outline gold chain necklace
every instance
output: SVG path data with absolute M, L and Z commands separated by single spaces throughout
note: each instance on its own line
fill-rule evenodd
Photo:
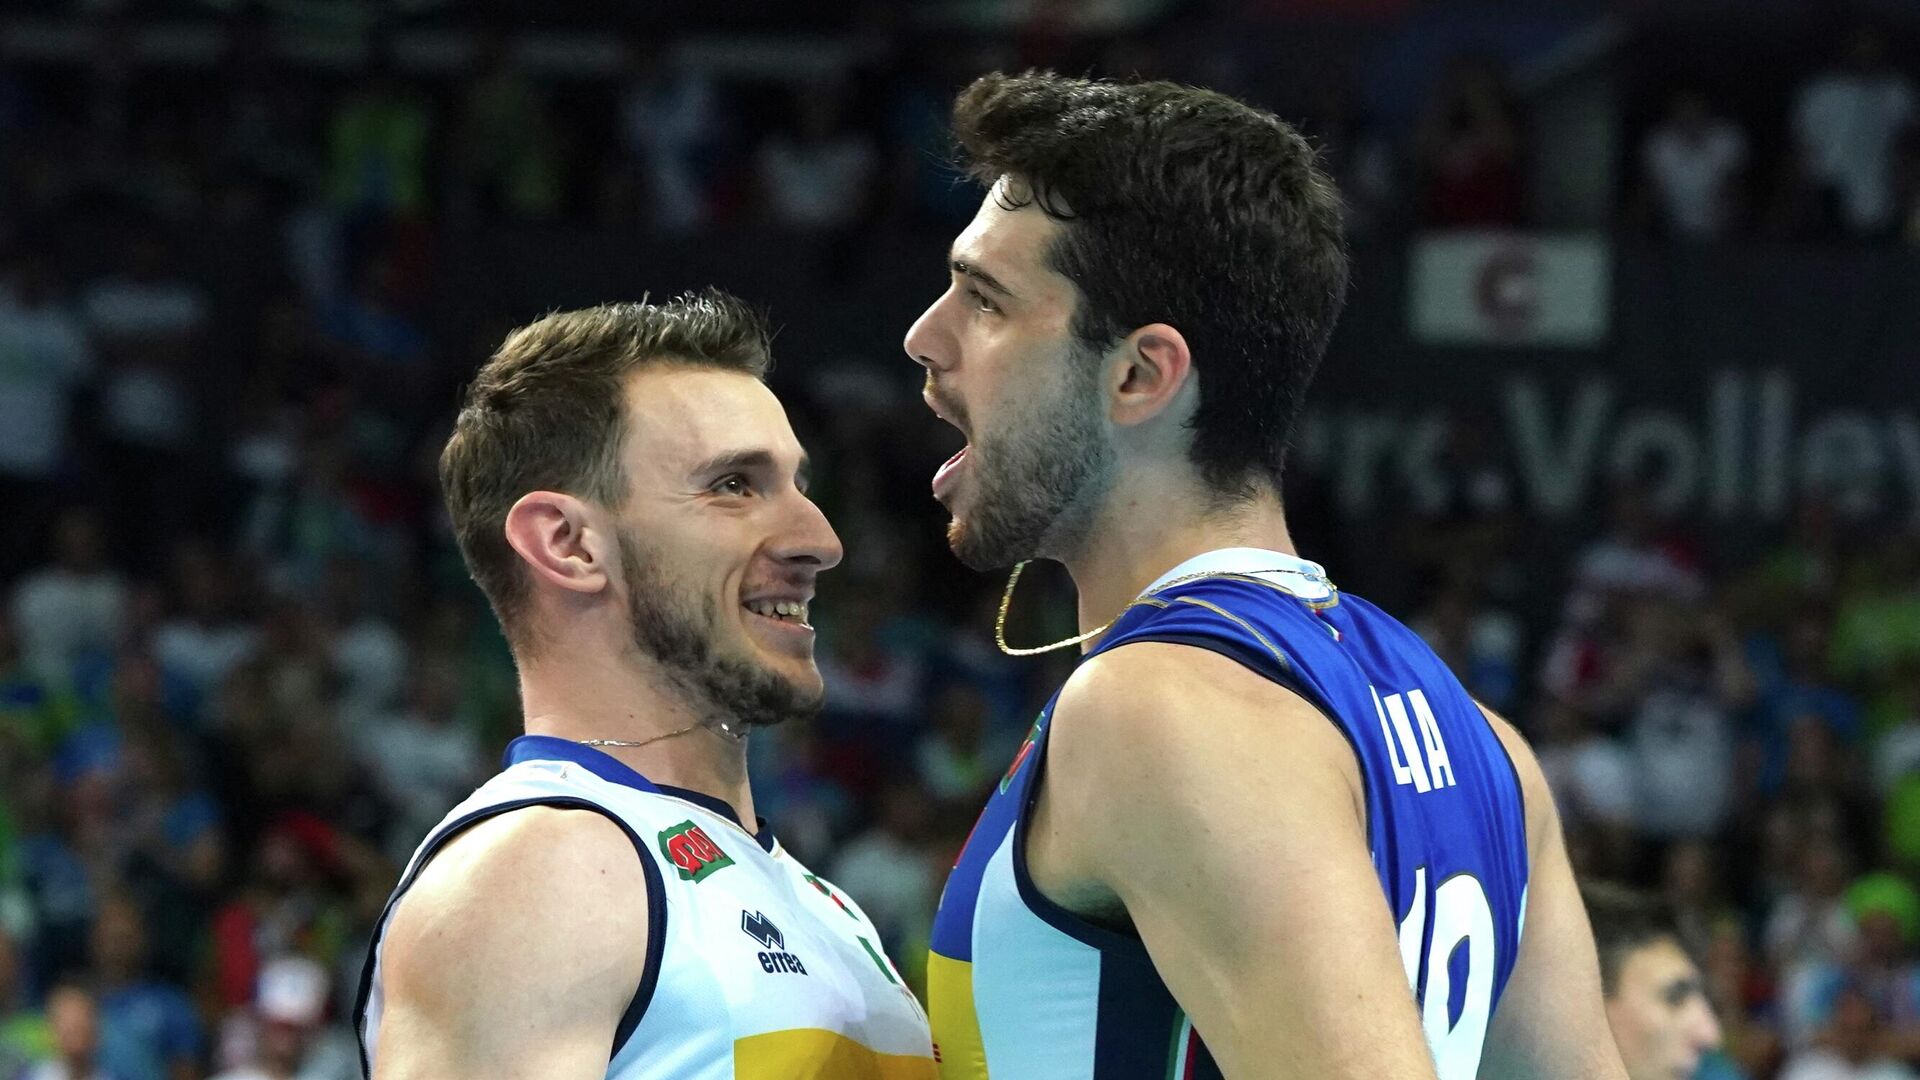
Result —
M 1017 648 L 1007 645 L 1005 627 L 1016 585 L 1030 559 L 1016 564 L 1011 573 L 997 613 L 995 625 L 995 641 L 1000 651 L 1009 656 L 1020 657 L 1039 655 L 1081 644 L 1105 633 L 1119 616 L 1094 629 L 1049 645 L 1031 648 Z M 1220 576 L 1254 576 L 1270 573 L 1291 573 L 1313 580 L 1326 581 L 1321 575 L 1291 568 L 1272 568 L 1253 571 L 1204 571 L 1186 575 L 1169 581 L 1152 590 L 1158 592 L 1197 579 Z

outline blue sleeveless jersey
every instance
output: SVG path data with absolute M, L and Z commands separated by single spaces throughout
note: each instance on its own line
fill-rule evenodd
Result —
M 1486 1027 L 1519 955 L 1528 872 L 1524 801 L 1513 765 L 1484 715 L 1440 659 L 1410 630 L 1366 601 L 1337 593 L 1315 564 L 1273 552 L 1236 549 L 1206 554 L 1171 573 L 1116 620 L 1091 656 L 1138 642 L 1176 643 L 1222 654 L 1294 691 L 1319 708 L 1350 742 L 1364 780 L 1367 830 L 1374 866 L 1397 923 L 1402 959 L 1442 1080 L 1471 1080 L 1477 1069 Z M 1147 1077 L 1199 1080 L 1220 1075 L 1198 1033 L 1160 979 L 1138 937 L 1085 922 L 1042 897 L 1026 873 L 1025 828 L 1043 767 L 1053 702 L 1048 703 L 979 819 L 946 885 L 932 935 L 929 974 L 930 1012 L 942 1080 L 1136 1080 Z

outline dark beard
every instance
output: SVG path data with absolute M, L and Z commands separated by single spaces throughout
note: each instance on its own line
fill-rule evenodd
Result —
M 719 614 L 712 603 L 677 591 L 650 550 L 624 531 L 619 539 L 629 597 L 632 639 L 638 651 L 656 661 L 664 675 L 691 698 L 696 711 L 731 728 L 768 726 L 818 713 L 824 693 L 802 688 L 771 670 L 743 657 L 725 654 L 718 645 Z
M 1067 558 L 1082 548 L 1092 525 L 1092 516 L 1112 485 L 1115 450 L 1102 430 L 1095 406 L 1099 371 L 1098 356 L 1084 355 L 1078 345 L 1061 361 L 1073 365 L 1065 386 L 1050 401 L 1037 404 L 1027 414 L 1009 417 L 993 439 L 977 441 L 969 466 L 975 491 L 967 518 L 956 517 L 949 528 L 949 543 L 958 559 L 973 570 L 993 570 L 1036 557 Z

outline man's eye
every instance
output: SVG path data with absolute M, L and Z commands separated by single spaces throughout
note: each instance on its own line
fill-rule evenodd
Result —
M 977 309 L 986 312 L 996 312 L 1000 310 L 993 302 L 985 297 L 977 288 L 969 287 L 967 293 L 973 300 Z
M 717 493 L 739 496 L 743 496 L 751 493 L 752 488 L 747 478 L 739 474 L 733 474 L 723 478 L 714 484 L 711 490 Z

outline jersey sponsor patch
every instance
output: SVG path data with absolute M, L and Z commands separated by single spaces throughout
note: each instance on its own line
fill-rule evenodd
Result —
M 733 865 L 733 859 L 725 854 L 700 826 L 690 819 L 659 833 L 659 847 L 663 854 L 675 867 L 681 879 L 698 883 L 720 869 Z
M 743 910 L 741 928 L 748 936 L 766 948 L 757 955 L 762 969 L 769 974 L 788 973 L 806 975 L 807 971 L 797 956 L 785 950 L 784 936 L 777 926 L 760 911 Z

